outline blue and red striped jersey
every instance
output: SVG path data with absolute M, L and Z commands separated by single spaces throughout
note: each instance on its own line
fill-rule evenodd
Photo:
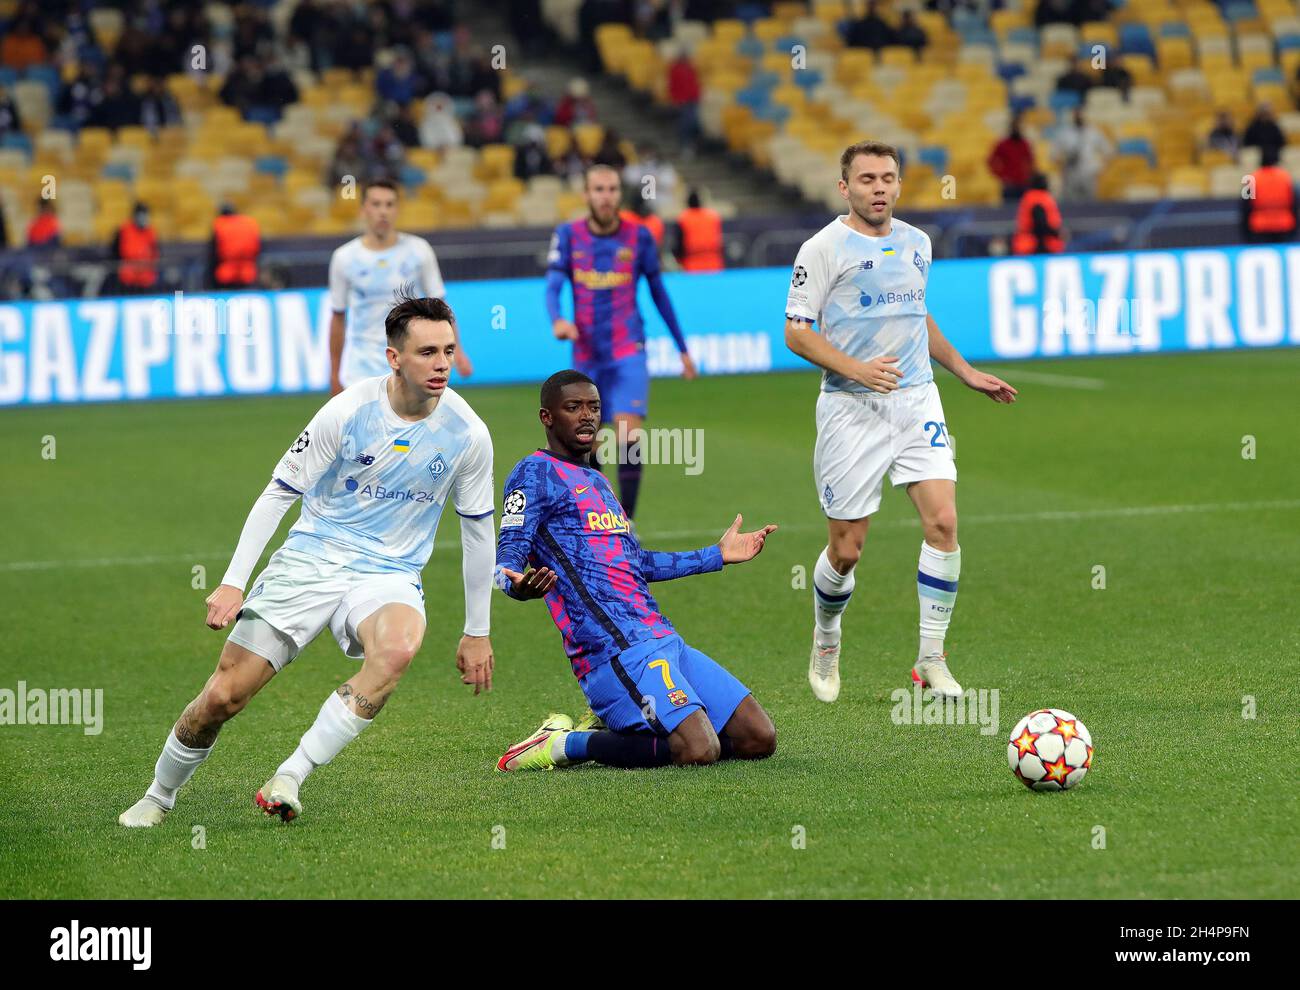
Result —
M 512 587 L 502 568 L 522 573 L 529 566 L 554 569 L 559 580 L 544 599 L 562 638 L 575 675 L 580 677 L 639 642 L 674 635 L 674 629 L 651 594 L 647 583 L 721 570 L 723 563 L 720 546 L 714 545 L 694 551 L 658 552 L 644 550 L 630 530 L 626 516 L 604 475 L 596 469 L 543 449 L 520 460 L 507 479 L 497 551 L 496 582 L 509 595 Z

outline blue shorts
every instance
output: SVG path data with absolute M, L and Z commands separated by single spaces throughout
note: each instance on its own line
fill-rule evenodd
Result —
M 704 710 L 716 732 L 720 733 L 739 705 L 751 692 L 742 682 L 710 657 L 686 645 L 680 636 L 675 635 L 638 643 L 608 662 L 595 668 L 580 679 L 579 684 L 594 711 L 612 731 L 650 731 L 666 737 L 693 711 Z
M 618 360 L 606 362 L 586 362 L 577 364 L 575 369 L 589 376 L 596 384 L 602 402 L 602 421 L 611 422 L 616 414 L 630 414 L 645 418 L 648 410 L 649 375 L 646 355 L 644 349 L 636 354 Z

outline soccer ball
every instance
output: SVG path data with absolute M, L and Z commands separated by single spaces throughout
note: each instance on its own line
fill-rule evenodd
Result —
M 1055 708 L 1034 711 L 1017 723 L 1009 738 L 1007 753 L 1010 769 L 1020 781 L 1032 790 L 1041 791 L 1067 790 L 1081 783 L 1092 765 L 1094 750 L 1089 730 L 1071 713 Z

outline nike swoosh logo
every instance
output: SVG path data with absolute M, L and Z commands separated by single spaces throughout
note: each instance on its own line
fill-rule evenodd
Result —
M 575 489 L 575 494 L 581 494 L 589 490 L 589 486 L 583 486 Z

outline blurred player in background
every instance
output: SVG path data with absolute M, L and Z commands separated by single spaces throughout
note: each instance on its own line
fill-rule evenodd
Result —
M 507 482 L 497 553 L 496 583 L 510 597 L 521 600 L 544 597 L 591 711 L 576 726 L 568 715 L 551 714 L 537 731 L 509 748 L 498 762 L 498 770 L 547 769 L 588 760 L 623 768 L 712 763 L 722 758 L 763 758 L 775 752 L 776 734 L 770 718 L 740 681 L 710 657 L 686 645 L 659 610 L 647 583 L 721 570 L 724 564 L 748 561 L 758 555 L 775 526 L 741 534 L 739 514 L 717 544 L 690 552 L 645 551 L 630 531 L 626 515 L 603 474 L 589 463 L 603 411 L 595 383 L 583 373 L 567 369 L 552 376 L 542 385 L 540 415 L 548 445 L 519 461 Z
M 385 317 L 394 304 L 395 297 L 407 283 L 413 283 L 416 297 L 444 298 L 445 288 L 433 249 L 424 238 L 396 230 L 399 196 L 396 184 L 382 178 L 363 185 L 361 208 L 364 232 L 333 251 L 329 267 L 331 391 L 332 395 L 363 379 L 388 374 L 385 334 Z M 458 335 L 454 370 L 464 378 L 472 374 L 472 364 L 460 348 Z
M 862 551 L 870 517 L 878 509 L 885 472 L 894 486 L 906 486 L 924 531 L 917 573 L 920 614 L 920 647 L 911 678 L 944 698 L 961 696 L 961 688 L 948 669 L 943 646 L 957 592 L 960 565 L 955 498 L 956 469 L 945 418 L 930 362 L 936 360 L 966 385 L 1001 403 L 1013 403 L 1018 392 L 1007 383 L 972 368 L 938 329 L 925 304 L 932 253 L 929 236 L 892 215 L 901 189 L 898 151 L 886 144 L 865 141 L 844 150 L 839 189 L 850 208 L 803 244 L 795 261 L 786 309 L 785 335 L 789 349 L 824 369 L 816 414 L 815 481 L 829 528 L 828 542 L 814 568 L 815 628 L 809 668 L 809 682 L 817 699 L 832 703 L 839 695 L 840 620 L 854 590 L 854 570 Z
M 640 427 L 648 410 L 649 375 L 646 355 L 644 325 L 636 303 L 638 276 L 646 277 L 654 302 L 680 351 L 685 379 L 695 379 L 698 375 L 662 280 L 657 249 L 652 233 L 643 226 L 622 221 L 619 215 L 621 188 L 619 172 L 611 166 L 597 164 L 588 169 L 584 181 L 589 216 L 560 225 L 553 235 L 548 256 L 546 304 L 555 337 L 574 341 L 573 365 L 596 382 L 603 404 L 604 422 L 612 422 L 618 436 L 620 500 L 629 520 L 635 515 L 641 477 Z M 561 318 L 560 294 L 566 279 L 573 283 L 574 321 Z
M 326 403 L 284 455 L 250 513 L 225 577 L 207 600 L 207 626 L 220 630 L 235 621 L 214 673 L 168 735 L 146 795 L 118 818 L 125 827 L 149 827 L 160 823 L 174 804 L 178 790 L 208 757 L 223 725 L 327 627 L 347 657 L 362 660 L 361 670 L 330 695 L 296 749 L 255 795 L 257 806 L 287 822 L 302 813 L 299 788 L 314 768 L 328 763 L 373 721 L 418 651 L 426 628 L 421 573 L 429 558 L 444 505 L 450 500 L 461 518 L 466 626 L 456 654 L 463 682 L 490 691 L 494 665 L 489 628 L 493 566 L 493 453 L 487 428 L 462 397 L 447 387 L 455 352 L 454 316 L 443 300 L 400 298 L 386 319 L 390 373 L 360 381 Z M 300 517 L 243 600 L 247 579 L 287 510 L 299 497 L 304 501 Z M 439 620 L 447 621 L 444 595 Z

